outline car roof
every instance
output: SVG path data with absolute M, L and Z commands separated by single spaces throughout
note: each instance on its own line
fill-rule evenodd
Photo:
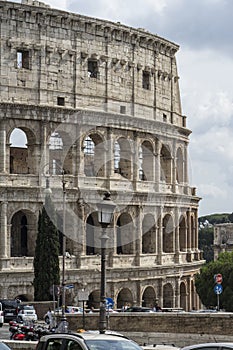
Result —
M 84 331 L 86 332 L 78 333 L 73 332 L 63 333 L 55 333 L 43 336 L 41 339 L 41 340 L 46 341 L 47 339 L 56 337 L 59 338 L 68 338 L 72 337 L 81 339 L 86 340 L 107 340 L 105 339 L 112 340 L 117 338 L 121 339 L 123 338 L 128 341 L 132 341 L 127 337 L 119 333 L 115 332 L 107 332 L 103 334 L 101 334 L 97 331 Z
M 183 348 L 180 349 L 183 350 L 188 350 L 197 349 L 203 347 L 203 348 L 206 347 L 226 347 L 233 348 L 233 343 L 231 342 L 217 342 L 213 343 L 204 343 L 192 345 L 183 347 Z

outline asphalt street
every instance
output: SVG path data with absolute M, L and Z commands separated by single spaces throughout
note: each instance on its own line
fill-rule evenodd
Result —
M 3 327 L 0 328 L 0 338 L 1 340 L 5 339 L 9 339 L 9 324 L 5 323 L 4 323 Z

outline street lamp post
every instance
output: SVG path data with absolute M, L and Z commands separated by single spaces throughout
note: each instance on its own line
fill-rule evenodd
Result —
M 101 225 L 102 229 L 101 240 L 101 272 L 100 295 L 100 308 L 99 325 L 99 329 L 100 333 L 105 333 L 107 325 L 106 316 L 106 294 L 105 296 L 106 290 L 106 244 L 109 237 L 107 236 L 106 232 L 107 226 L 111 223 L 116 205 L 112 202 L 110 197 L 110 193 L 106 192 L 102 201 L 97 204 L 98 210 L 98 220 Z
M 63 200 L 63 227 L 62 254 L 62 317 L 61 319 L 63 331 L 66 331 L 67 326 L 67 322 L 65 312 L 66 297 L 65 280 L 65 268 L 66 248 L 66 237 L 65 233 L 66 225 L 66 188 L 65 186 L 66 184 L 64 176 L 64 169 L 62 169 L 62 180 Z

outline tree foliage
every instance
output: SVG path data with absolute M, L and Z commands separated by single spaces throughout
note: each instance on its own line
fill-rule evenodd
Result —
M 213 227 L 204 227 L 199 230 L 199 249 L 203 250 L 203 258 L 208 262 L 212 261 L 214 258 L 213 243 L 214 231 Z
M 217 305 L 217 296 L 214 291 L 215 284 L 216 285 L 214 277 L 217 274 L 222 274 L 223 279 L 222 283 L 223 291 L 219 296 L 220 308 L 229 311 L 233 312 L 233 252 L 226 252 L 220 254 L 218 259 L 216 261 L 212 261 L 204 265 L 200 270 L 200 274 L 196 275 L 195 284 L 197 292 L 203 305 L 204 305 L 208 308 Z
M 38 227 L 38 231 L 36 243 L 34 262 L 34 299 L 37 301 L 42 301 L 51 300 L 52 296 L 50 293 L 50 288 L 53 284 L 58 286 L 60 283 L 59 256 L 59 236 L 58 231 L 56 227 L 56 214 L 49 195 L 47 195 L 45 199 L 45 206 L 43 206 L 42 210 L 39 214 Z

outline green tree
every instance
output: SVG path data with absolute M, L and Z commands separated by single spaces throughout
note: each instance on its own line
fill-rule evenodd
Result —
M 204 265 L 200 270 L 200 274 L 196 275 L 195 282 L 196 289 L 202 303 L 208 308 L 217 305 L 217 296 L 214 291 L 214 288 L 216 284 L 214 277 L 217 274 L 222 274 L 223 279 L 222 283 L 223 291 L 219 298 L 220 303 L 220 307 L 228 311 L 233 311 L 233 252 L 226 252 L 220 254 L 218 259 L 216 261 L 212 261 Z
M 49 290 L 52 285 L 60 285 L 59 254 L 59 235 L 58 231 L 56 227 L 56 213 L 53 206 L 50 196 L 46 194 L 45 204 L 39 214 L 38 225 L 38 229 L 35 252 L 34 263 L 34 299 L 37 301 L 42 301 L 51 300 L 52 296 Z
M 203 256 L 207 263 L 213 260 L 214 258 L 213 243 L 214 229 L 213 227 L 204 227 L 199 230 L 199 249 L 203 250 Z

